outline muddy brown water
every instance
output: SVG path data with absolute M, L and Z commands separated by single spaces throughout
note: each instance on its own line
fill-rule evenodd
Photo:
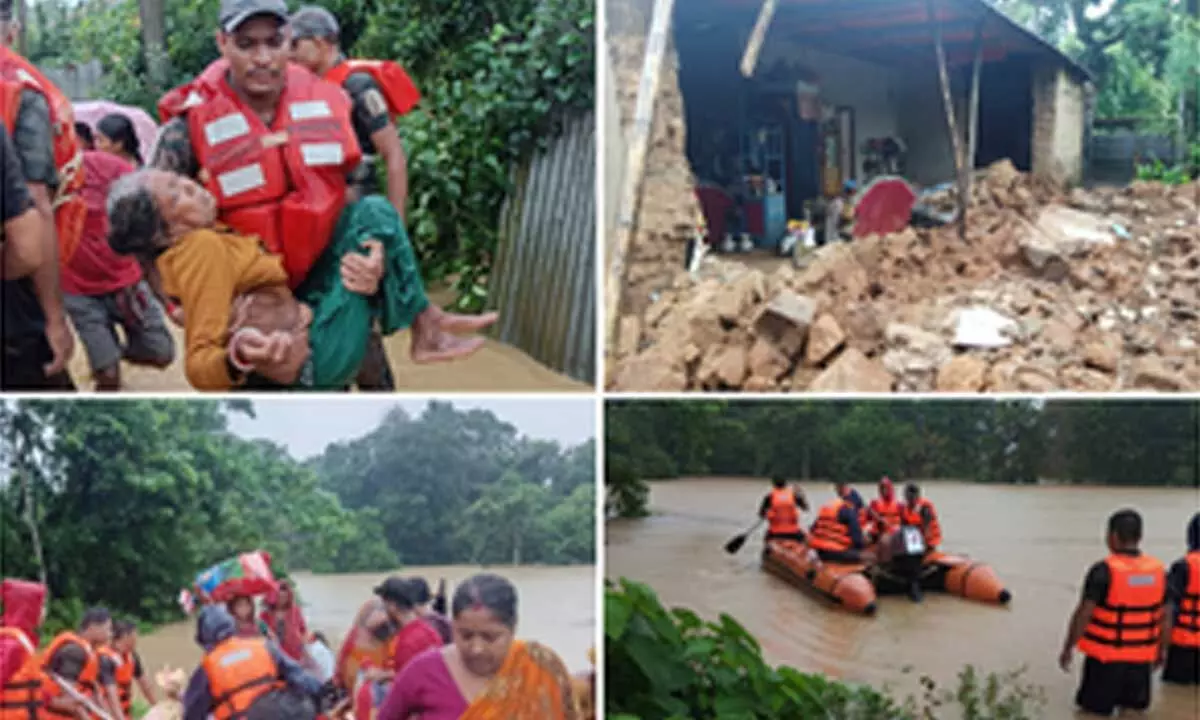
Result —
M 506 577 L 516 585 L 519 599 L 518 637 L 538 641 L 554 649 L 573 672 L 589 671 L 588 651 L 595 645 L 595 569 L 592 565 L 566 567 L 504 567 L 487 569 Z M 350 574 L 318 575 L 298 573 L 294 576 L 310 630 L 323 632 L 331 643 L 335 655 L 355 615 L 363 603 L 372 596 L 372 590 L 387 574 Z M 148 670 L 156 670 L 166 665 L 185 668 L 190 672 L 199 662 L 201 653 L 194 641 L 194 623 L 182 622 L 163 627 L 139 639 L 139 652 Z M 438 579 L 445 578 L 451 593 L 455 584 L 480 571 L 473 567 L 438 567 L 405 568 L 400 574 L 422 574 L 435 588 Z
M 759 640 L 769 661 L 856 682 L 892 687 L 900 696 L 916 692 L 919 676 L 928 674 L 943 686 L 953 686 L 959 669 L 969 663 L 989 672 L 1003 672 L 1027 665 L 1026 679 L 1045 688 L 1044 719 L 1074 718 L 1073 699 L 1082 660 L 1078 653 L 1071 673 L 1065 675 L 1057 666 L 1058 652 L 1088 566 L 1105 555 L 1103 527 L 1111 511 L 1128 506 L 1140 510 L 1146 522 L 1144 549 L 1169 564 L 1183 554 L 1186 523 L 1200 503 L 1195 489 L 1002 486 L 930 481 L 925 493 L 938 507 L 946 551 L 962 553 L 990 564 L 1015 597 L 1009 608 L 990 607 L 930 592 L 920 606 L 900 597 L 882 597 L 876 618 L 853 616 L 759 570 L 760 535 L 753 538 L 732 558 L 722 550 L 723 543 L 752 524 L 767 484 L 764 480 L 696 478 L 651 484 L 652 517 L 637 521 L 615 520 L 607 524 L 606 575 L 625 576 L 652 586 L 666 606 L 686 606 L 711 619 L 728 612 Z M 1164 686 L 1156 681 L 1150 718 L 1194 720 L 1200 716 L 1200 699 L 1194 689 Z M 832 490 L 825 482 L 804 485 L 814 509 L 832 498 Z M 876 493 L 872 486 L 857 486 L 867 500 Z

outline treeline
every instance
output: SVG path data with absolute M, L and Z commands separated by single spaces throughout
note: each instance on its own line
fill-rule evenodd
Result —
M 88 604 L 99 604 L 150 623 L 179 617 L 176 596 L 202 568 L 254 547 L 269 550 L 279 570 L 327 572 L 382 571 L 423 560 L 416 547 L 444 548 L 436 559 L 448 563 L 499 560 L 471 543 L 489 541 L 510 507 L 535 508 L 537 520 L 508 538 L 529 543 L 528 561 L 592 562 L 594 477 L 591 446 L 567 451 L 517 437 L 512 427 L 481 411 L 459 412 L 444 404 L 435 405 L 420 419 L 404 418 L 416 442 L 402 445 L 402 456 L 372 445 L 374 439 L 390 440 L 403 413 L 394 412 L 377 431 L 357 443 L 334 447 L 318 462 L 305 466 L 273 442 L 240 438 L 228 429 L 229 414 L 255 412 L 250 401 L 150 400 L 0 403 L 0 575 L 46 579 L 53 598 L 52 623 L 71 623 Z M 420 491 L 420 482 L 457 488 L 454 508 L 471 510 L 458 516 L 433 506 L 447 500 L 435 490 Z M 371 495 L 344 504 L 337 491 L 349 490 L 348 499 L 367 486 L 353 477 L 359 471 L 374 473 Z M 471 433 L 493 432 L 505 441 L 491 442 Z M 479 474 L 452 484 L 449 473 Z M 369 452 L 378 454 L 372 463 L 354 464 Z M 459 456 L 471 459 L 455 467 L 444 460 Z M 395 528 L 421 528 L 398 537 Z M 589 472 L 567 477 L 578 464 Z M 440 525 L 426 522 L 434 516 L 445 519 Z M 420 478 L 415 485 L 399 480 Z
M 472 563 L 477 564 L 594 564 L 595 492 L 595 441 L 564 449 L 555 442 L 522 437 L 514 426 L 483 410 L 459 411 L 446 402 L 431 402 L 418 418 L 397 407 L 389 412 L 379 427 L 363 438 L 331 445 L 308 465 L 322 478 L 322 486 L 337 496 L 343 506 L 352 510 L 371 509 L 384 519 L 383 536 L 391 550 L 406 564 Z
M 995 483 L 1033 483 L 1043 480 L 1073 483 L 1200 486 L 1200 403 L 1177 401 L 908 401 L 611 401 L 606 404 L 606 472 L 611 501 L 620 514 L 636 514 L 644 510 L 645 480 L 694 475 L 762 476 L 777 474 L 798 478 L 839 478 L 854 482 L 872 481 L 885 473 L 895 478 L 956 478 Z

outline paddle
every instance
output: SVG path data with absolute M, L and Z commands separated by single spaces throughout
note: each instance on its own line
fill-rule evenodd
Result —
M 724 549 L 728 554 L 735 554 L 744 546 L 749 536 L 759 528 L 766 520 L 760 519 L 750 528 L 746 531 L 734 537 L 725 544 Z

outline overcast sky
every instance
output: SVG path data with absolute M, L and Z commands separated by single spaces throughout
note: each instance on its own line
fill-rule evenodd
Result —
M 329 443 L 361 437 L 376 427 L 389 408 L 399 405 L 415 416 L 420 415 L 430 398 L 308 398 L 294 396 L 276 399 L 272 398 L 254 400 L 257 418 L 251 419 L 240 414 L 232 414 L 230 423 L 232 431 L 243 437 L 268 439 L 286 446 L 295 457 L 302 459 L 321 453 Z M 533 438 L 555 440 L 565 445 L 578 444 L 595 437 L 595 400 L 589 397 L 569 398 L 515 398 L 493 399 L 455 398 L 447 400 L 460 409 L 478 408 L 490 410 L 502 420 L 512 424 L 523 434 Z

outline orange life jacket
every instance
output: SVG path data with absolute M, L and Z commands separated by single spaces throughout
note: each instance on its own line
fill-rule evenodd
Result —
M 99 677 L 99 658 L 87 640 L 71 632 L 67 631 L 58 635 L 41 656 L 40 668 L 44 674 L 42 686 L 43 695 L 51 699 L 62 697 L 66 693 L 49 675 L 51 661 L 60 649 L 69 644 L 77 645 L 85 651 L 87 660 L 74 685 L 75 689 L 82 695 L 90 699 L 97 697 L 97 685 Z M 45 713 L 59 717 L 74 717 L 64 713 L 46 708 Z
M 1178 613 L 1171 632 L 1170 643 L 1175 646 L 1200 649 L 1200 551 L 1194 551 L 1187 554 L 1185 558 L 1188 570 L 1188 583 L 1179 604 Z
M 131 713 L 133 684 L 135 679 L 135 661 L 132 655 L 124 655 L 111 648 L 104 648 L 99 652 L 113 662 L 116 669 L 114 677 L 114 681 L 117 688 L 118 697 L 123 713 L 126 718 L 132 717 Z
M 246 638 L 232 637 L 221 643 L 205 656 L 202 665 L 208 679 L 214 708 L 213 713 L 216 720 L 228 720 L 244 718 L 253 704 L 264 694 L 284 687 L 277 667 L 268 650 L 267 642 L 260 638 Z
M 20 106 L 20 94 L 27 89 L 35 91 L 45 97 L 49 108 L 52 130 L 53 156 L 59 183 L 51 200 L 58 243 L 60 264 L 69 261 L 82 238 L 87 208 L 81 193 L 84 183 L 84 175 L 82 147 L 75 132 L 73 108 L 69 99 L 34 66 L 21 56 L 4 46 L 0 46 L 0 119 L 11 135 L 15 128 Z
M 796 505 L 796 497 L 794 491 L 788 488 L 774 489 L 770 495 L 770 499 L 766 517 L 768 521 L 768 529 L 770 534 L 787 534 L 794 535 L 800 532 L 799 515 Z
M 934 505 L 928 499 L 920 498 L 914 506 L 902 505 L 900 518 L 903 525 L 908 525 L 923 529 L 923 533 L 926 545 L 930 549 L 938 547 L 942 541 L 942 533 Z M 922 512 L 926 507 L 930 513 L 930 522 L 928 527 L 924 527 Z
M 214 62 L 194 81 L 165 95 L 158 107 L 165 120 L 186 113 L 193 149 L 201 170 L 199 178 L 216 199 L 220 220 L 241 233 L 258 236 L 270 252 L 281 255 L 293 290 L 302 282 L 330 241 L 344 205 L 347 185 L 346 175 L 360 163 L 363 155 L 353 131 L 349 98 L 341 88 L 294 64 L 287 67 L 286 85 L 274 123 L 268 129 L 227 83 L 224 61 Z
M 817 518 L 812 527 L 808 543 L 813 549 L 837 552 L 849 550 L 853 545 L 849 530 L 845 524 L 837 519 L 842 508 L 850 508 L 854 506 L 839 498 L 823 506 L 820 510 Z
M 0 720 L 40 720 L 43 716 L 40 690 L 44 680 L 35 646 L 23 632 L 16 628 L 0 627 L 0 638 L 12 638 L 25 648 L 27 654 L 20 668 L 0 689 Z
M 1105 561 L 1109 569 L 1111 579 L 1106 600 L 1095 608 L 1078 646 L 1081 652 L 1102 662 L 1152 663 L 1157 658 L 1165 588 L 1165 571 L 1162 562 L 1147 555 L 1132 556 L 1112 554 Z
M 405 70 L 397 63 L 390 61 L 347 59 L 330 69 L 324 76 L 325 79 L 342 87 L 350 75 L 357 73 L 365 73 L 370 75 L 380 87 L 391 115 L 400 116 L 407 114 L 420 102 L 422 96 Z
M 890 501 L 885 501 L 879 497 L 871 501 L 870 507 L 873 512 L 884 520 L 884 527 L 877 529 L 881 531 L 891 531 L 897 529 L 901 524 L 902 505 L 894 499 Z

